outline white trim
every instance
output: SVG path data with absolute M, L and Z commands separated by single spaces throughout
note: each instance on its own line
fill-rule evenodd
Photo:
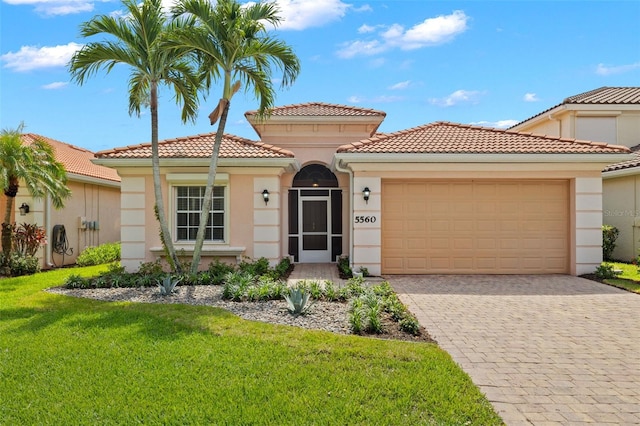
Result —
M 121 188 L 121 182 L 117 181 L 109 180 L 101 178 L 82 175 L 74 173 L 67 172 L 67 176 L 68 180 L 81 183 L 86 183 L 117 188 Z
M 631 153 L 591 154 L 449 154 L 415 153 L 338 153 L 334 155 L 340 164 L 357 163 L 575 163 L 602 163 L 611 164 L 629 160 L 635 157 Z
M 587 110 L 589 111 L 582 110 L 578 110 L 574 113 L 576 117 L 614 117 L 622 115 L 622 111 L 618 110 Z
M 640 174 L 640 166 L 634 166 L 630 167 L 624 169 L 608 171 L 602 173 L 602 178 L 606 180 L 616 178 L 629 176 L 636 175 Z
M 294 158 L 223 158 L 218 160 L 218 167 L 231 167 L 235 166 L 252 167 L 275 167 L 282 168 L 286 171 L 292 172 L 299 169 L 298 161 Z M 102 165 L 110 168 L 131 167 L 151 167 L 151 158 L 98 158 L 91 161 L 95 164 Z M 210 158 L 170 158 L 168 159 L 160 159 L 160 167 L 208 167 L 210 163 Z
M 173 184 L 174 182 L 182 185 L 187 183 L 202 184 L 206 184 L 208 178 L 208 174 L 204 173 L 168 173 L 166 176 L 167 183 Z M 229 182 L 229 175 L 226 173 L 216 173 L 215 178 L 214 185 L 220 184 L 218 185 L 221 186 Z

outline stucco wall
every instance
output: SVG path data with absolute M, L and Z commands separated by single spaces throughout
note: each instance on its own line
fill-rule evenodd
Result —
M 616 243 L 616 247 L 613 253 L 614 259 L 625 261 L 629 261 L 637 257 L 639 253 L 640 243 L 640 197 L 638 197 L 638 191 L 640 188 L 640 176 L 627 176 L 623 177 L 603 180 L 603 224 L 610 225 L 617 227 L 620 233 Z

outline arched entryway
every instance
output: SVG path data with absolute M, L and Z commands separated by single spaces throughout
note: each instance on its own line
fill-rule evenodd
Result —
M 328 168 L 321 164 L 311 164 L 302 168 L 293 179 L 292 187 L 289 191 L 289 254 L 294 256 L 294 261 L 305 263 L 322 263 L 335 261 L 336 257 L 342 254 L 342 190 L 338 188 L 338 179 Z

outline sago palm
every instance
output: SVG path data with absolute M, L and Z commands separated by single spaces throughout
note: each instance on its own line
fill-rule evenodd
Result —
M 160 85 L 167 85 L 173 89 L 177 104 L 182 103 L 182 121 L 195 120 L 198 100 L 197 95 L 198 79 L 181 49 L 168 49 L 163 46 L 167 32 L 181 25 L 182 21 L 169 19 L 163 11 L 161 0 L 145 0 L 141 3 L 131 0 L 124 0 L 123 4 L 128 14 L 119 17 L 103 15 L 97 16 L 81 25 L 81 36 L 88 37 L 99 35 L 109 36 L 104 41 L 89 43 L 75 53 L 70 63 L 70 70 L 73 80 L 81 84 L 89 77 L 103 69 L 108 73 L 118 64 L 127 65 L 131 71 L 129 79 L 129 113 L 139 116 L 141 108 L 149 106 L 151 115 L 151 128 L 152 162 L 155 202 L 155 208 L 161 230 L 161 238 L 167 252 L 168 260 L 177 271 L 181 269 L 167 223 L 160 179 L 158 136 L 158 90 Z
M 23 124 L 16 129 L 4 129 L 0 134 L 0 185 L 7 200 L 2 227 L 1 242 L 5 266 L 10 256 L 12 231 L 11 216 L 15 198 L 22 182 L 33 198 L 38 199 L 48 196 L 55 208 L 60 208 L 64 206 L 64 200 L 70 196 L 71 192 L 67 186 L 67 177 L 64 165 L 56 160 L 53 148 L 45 141 L 37 139 L 30 144 L 23 143 L 22 136 Z
M 222 95 L 218 104 L 209 117 L 212 125 L 219 119 L 199 222 L 191 268 L 194 273 L 198 270 L 212 195 L 220 146 L 224 132 L 231 98 L 242 86 L 245 91 L 252 91 L 259 101 L 258 117 L 265 117 L 274 103 L 275 93 L 272 76 L 275 67 L 282 72 L 281 87 L 292 85 L 300 70 L 300 63 L 292 48 L 282 41 L 269 36 L 266 25 L 276 27 L 281 20 L 275 3 L 254 3 L 242 5 L 235 0 L 219 0 L 214 4 L 206 0 L 180 0 L 173 10 L 175 17 L 183 17 L 191 21 L 188 29 L 180 28 L 172 34 L 168 43 L 178 50 L 187 49 L 192 51 L 198 63 L 204 90 L 208 92 L 214 83 L 222 83 Z

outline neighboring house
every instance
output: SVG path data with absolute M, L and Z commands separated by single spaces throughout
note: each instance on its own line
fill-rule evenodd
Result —
M 613 257 L 625 261 L 633 260 L 639 255 L 640 243 L 640 159 L 638 149 L 640 145 L 640 87 L 604 87 L 570 97 L 561 103 L 514 126 L 510 130 L 604 142 L 628 147 L 637 154 L 633 159 L 608 166 L 603 169 L 603 196 L 602 201 L 603 223 L 617 227 L 620 231 Z
M 259 142 L 228 135 L 223 139 L 202 268 L 213 258 L 267 257 L 272 263 L 289 254 L 297 262 L 334 262 L 337 256 L 348 255 L 355 268 L 366 267 L 371 274 L 480 273 L 560 273 L 579 274 L 592 272 L 601 260 L 601 170 L 609 164 L 630 159 L 629 149 L 623 147 L 443 122 L 439 122 L 385 135 L 376 132 L 386 113 L 370 109 L 322 103 L 308 103 L 275 108 L 266 122 L 258 122 L 255 111 L 244 114 L 261 138 Z M 131 271 L 163 254 L 153 207 L 154 203 L 150 144 L 145 144 L 98 152 L 94 163 L 117 169 L 122 179 L 122 264 Z M 202 198 L 214 133 L 160 141 L 161 175 L 172 235 L 178 251 L 191 255 L 195 233 L 199 202 Z
M 21 136 L 26 145 L 37 139 L 43 140 L 53 147 L 56 159 L 63 164 L 67 172 L 68 186 L 71 191 L 71 197 L 65 201 L 65 207 L 59 210 L 55 209 L 48 198 L 33 200 L 25 186 L 20 187 L 14 206 L 14 221 L 18 223 L 27 223 L 36 224 L 45 228 L 47 237 L 47 244 L 38 255 L 42 260 L 42 268 L 48 268 L 74 264 L 78 254 L 85 248 L 107 242 L 115 242 L 120 240 L 120 179 L 116 171 L 93 163 L 94 152 L 36 134 L 28 133 Z M 22 215 L 19 208 L 24 204 L 29 207 L 29 212 Z M 65 227 L 65 235 L 61 234 L 59 224 Z M 7 204 L 3 197 L 1 209 Z

